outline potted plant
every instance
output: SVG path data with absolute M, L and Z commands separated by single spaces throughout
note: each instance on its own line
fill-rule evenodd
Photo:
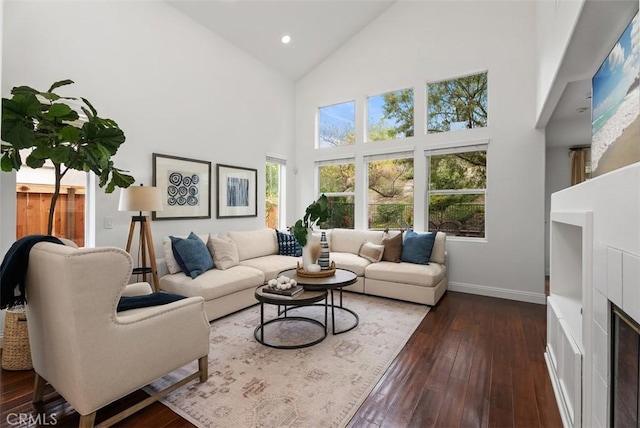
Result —
M 308 271 L 308 266 L 315 263 L 311 253 L 311 241 L 310 237 L 313 227 L 319 223 L 325 222 L 329 217 L 328 201 L 326 195 L 322 194 L 319 198 L 308 206 L 302 219 L 298 219 L 294 225 L 293 230 L 294 235 L 299 244 L 303 247 L 303 268 Z
M 42 167 L 48 159 L 53 165 L 55 177 L 54 188 L 48 218 L 48 234 L 52 233 L 55 207 L 60 193 L 61 180 L 69 170 L 92 171 L 99 177 L 99 187 L 105 187 L 105 193 L 111 193 L 117 187 L 127 188 L 136 180 L 131 176 L 123 173 L 124 171 L 115 167 L 111 159 L 125 140 L 125 135 L 114 120 L 99 117 L 95 108 L 87 99 L 81 98 L 84 105 L 80 107 L 86 117 L 81 120 L 79 114 L 67 102 L 77 98 L 63 97 L 54 92 L 57 88 L 74 83 L 71 79 L 54 82 L 47 91 L 42 92 L 27 86 L 13 87 L 11 99 L 2 98 L 1 144 L 0 149 L 0 166 L 2 171 L 19 170 L 22 165 L 21 149 L 32 149 L 26 159 L 26 165 L 35 169 Z

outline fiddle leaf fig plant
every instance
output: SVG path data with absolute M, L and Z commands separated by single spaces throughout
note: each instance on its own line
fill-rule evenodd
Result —
M 63 97 L 54 92 L 57 88 L 75 83 L 68 79 L 53 83 L 47 91 L 39 91 L 27 86 L 19 86 L 12 89 L 10 99 L 2 98 L 2 108 L 0 158 L 0 170 L 7 172 L 20 169 L 22 165 L 20 150 L 31 149 L 25 160 L 26 165 L 35 169 L 43 167 L 48 159 L 53 164 L 55 176 L 54 189 L 48 217 L 48 234 L 52 234 L 55 207 L 60 193 L 61 181 L 69 170 L 91 171 L 99 177 L 98 183 L 101 188 L 106 186 L 105 193 L 112 193 L 116 187 L 126 188 L 136 180 L 124 171 L 115 167 L 111 159 L 125 140 L 124 133 L 113 120 L 99 117 L 95 108 L 87 99 L 83 98 L 80 107 L 86 118 L 80 119 L 79 113 L 68 104 L 77 105 L 76 98 Z
M 319 223 L 325 222 L 329 217 L 330 213 L 329 212 L 327 196 L 323 193 L 318 199 L 309 205 L 306 209 L 305 215 L 302 219 L 298 219 L 294 225 L 293 229 L 294 235 L 299 244 L 304 247 L 307 243 L 307 237 L 308 229 Z

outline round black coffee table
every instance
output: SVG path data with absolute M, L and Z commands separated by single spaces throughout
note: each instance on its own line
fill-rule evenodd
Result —
M 254 337 L 260 343 L 266 346 L 279 349 L 298 349 L 314 345 L 324 340 L 327 336 L 327 320 L 328 314 L 327 297 L 328 293 L 326 289 L 313 291 L 307 290 L 291 298 L 286 298 L 276 295 L 262 292 L 262 289 L 266 286 L 262 285 L 255 289 L 255 297 L 260 303 L 260 323 L 254 331 Z M 320 338 L 304 343 L 292 345 L 278 345 L 265 341 L 264 334 L 264 329 L 268 324 L 287 322 L 289 321 L 296 321 L 313 324 L 322 327 L 323 334 Z M 324 320 L 324 324 L 312 318 L 297 316 L 288 316 L 287 312 L 287 308 L 295 309 L 296 307 L 309 306 L 317 304 L 324 300 L 325 309 Z M 264 317 L 264 304 L 278 305 L 277 311 L 278 316 L 265 322 Z M 280 306 L 284 306 L 284 310 L 280 311 Z
M 279 273 L 278 276 L 283 275 L 295 280 L 307 290 L 312 291 L 330 291 L 331 299 L 330 303 L 332 319 L 332 334 L 335 335 L 347 332 L 355 328 L 359 323 L 359 316 L 354 311 L 343 306 L 343 287 L 357 283 L 357 276 L 354 272 L 344 269 L 336 269 L 335 275 L 324 277 L 308 277 L 298 275 L 296 269 L 289 269 Z M 335 321 L 335 311 L 336 309 L 350 313 L 354 318 L 354 323 L 349 327 L 336 332 Z M 339 303 L 337 306 L 334 302 L 334 290 L 339 290 Z

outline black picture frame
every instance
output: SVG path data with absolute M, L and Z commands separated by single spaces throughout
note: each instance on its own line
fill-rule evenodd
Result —
M 217 193 L 216 218 L 221 219 L 226 218 L 257 217 L 257 169 L 221 164 L 216 164 Z
M 153 153 L 153 185 L 162 189 L 163 193 L 163 211 L 152 211 L 152 220 L 203 219 L 211 219 L 211 162 L 200 160 L 168 155 Z

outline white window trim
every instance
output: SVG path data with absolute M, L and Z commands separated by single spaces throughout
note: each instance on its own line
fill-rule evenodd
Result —
M 446 238 L 458 241 L 483 242 L 488 242 L 487 211 L 488 180 L 483 189 L 452 189 L 430 190 L 430 165 L 429 156 L 442 155 L 479 151 L 483 151 L 487 152 L 487 158 L 489 153 L 489 139 L 483 139 L 481 140 L 470 140 L 457 143 L 449 143 L 435 144 L 424 150 L 424 154 L 426 159 L 426 187 L 425 191 L 426 195 L 425 202 L 425 230 L 429 230 L 428 226 L 429 220 L 429 201 L 431 195 L 479 194 L 484 196 L 485 214 L 485 220 L 484 237 L 452 236 Z
M 287 226 L 286 215 L 287 196 L 286 193 L 286 170 L 287 160 L 285 156 L 267 153 L 265 163 L 271 163 L 279 165 L 278 199 L 278 229 L 285 230 Z

